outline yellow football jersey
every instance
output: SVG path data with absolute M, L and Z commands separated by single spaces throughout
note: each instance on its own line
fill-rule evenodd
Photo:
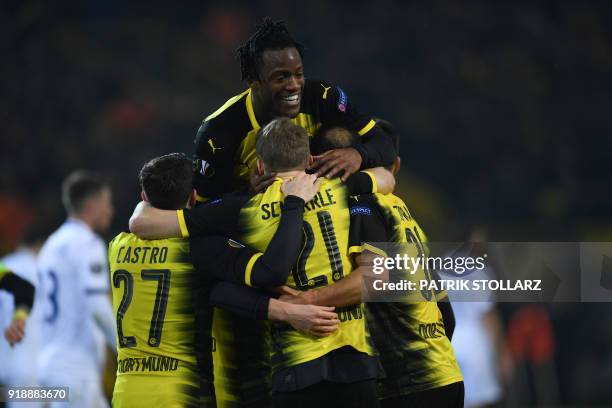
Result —
M 431 291 L 422 292 L 423 302 L 369 303 L 366 308 L 366 315 L 373 339 L 388 378 L 379 381 L 379 397 L 386 398 L 431 389 L 454 383 L 463 379 L 450 342 L 445 333 L 443 318 L 435 300 L 444 298 L 446 293 L 435 293 Z M 397 243 L 412 247 L 411 256 L 428 256 L 426 235 L 411 214 L 403 200 L 392 194 L 359 195 L 351 204 L 351 252 L 361 252 L 368 248 L 364 243 L 368 242 L 372 244 L 386 242 Z M 418 276 L 431 279 L 429 271 L 419 266 Z
M 182 239 L 169 239 L 150 241 L 142 240 L 133 234 L 121 233 L 109 245 L 109 257 L 114 310 L 117 322 L 118 367 L 113 399 L 113 407 L 156 406 L 212 406 L 214 398 L 210 387 L 202 383 L 205 377 L 201 377 L 197 358 L 203 352 L 196 340 L 197 332 L 195 292 L 198 286 L 189 254 L 189 242 Z
M 349 223 L 348 193 L 346 188 L 339 179 L 325 179 L 315 197 L 305 205 L 303 229 L 304 246 L 286 284 L 301 291 L 333 284 L 352 272 L 352 266 L 348 257 Z M 300 333 L 286 323 L 274 323 L 272 330 L 272 366 L 273 372 L 318 358 L 334 350 L 344 346 L 350 346 L 358 351 L 371 355 L 375 354 L 369 340 L 369 334 L 366 327 L 362 303 L 337 310 L 341 322 L 339 330 L 330 336 L 317 338 Z M 241 226 L 245 229 L 242 238 L 245 243 L 260 251 L 265 249 L 277 228 L 283 203 L 282 180 L 278 178 L 266 191 L 255 196 L 247 203 L 241 212 Z

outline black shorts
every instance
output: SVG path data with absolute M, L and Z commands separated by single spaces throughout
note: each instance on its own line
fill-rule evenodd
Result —
M 363 408 L 376 408 L 380 407 L 376 392 L 376 380 L 372 379 L 356 382 L 348 383 L 344 383 L 325 381 L 320 382 L 308 387 L 292 392 L 278 392 L 274 394 L 274 408 L 336 408 L 340 407 Z
M 464 408 L 464 383 L 461 381 L 449 385 L 419 392 L 401 396 L 385 399 L 381 401 L 381 408 L 405 408 L 403 407 L 418 408 L 440 407 L 449 408 Z

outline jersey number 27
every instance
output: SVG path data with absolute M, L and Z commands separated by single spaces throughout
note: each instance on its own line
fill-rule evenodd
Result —
M 166 269 L 146 269 L 141 271 L 141 278 L 145 281 L 157 281 L 157 289 L 147 344 L 152 347 L 156 347 L 160 346 L 163 325 L 167 304 L 170 285 L 170 270 Z M 116 270 L 113 275 L 113 284 L 115 288 L 120 288 L 122 281 L 124 288 L 124 292 L 119 306 L 117 312 L 116 319 L 118 338 L 118 347 L 135 347 L 137 343 L 135 336 L 124 336 L 122 323 L 133 296 L 134 280 L 132 274 L 125 270 Z

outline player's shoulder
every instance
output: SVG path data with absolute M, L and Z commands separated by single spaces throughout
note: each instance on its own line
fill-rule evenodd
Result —
M 199 158 L 214 156 L 215 154 L 227 157 L 231 157 L 240 143 L 253 128 L 254 119 L 254 113 L 249 115 L 246 101 L 250 94 L 248 90 L 228 100 L 221 108 L 207 117 L 201 124 L 197 132 L 195 140 L 196 148 L 196 154 Z M 203 161 L 202 165 L 209 165 Z M 229 162 L 224 165 L 230 166 Z M 218 166 L 222 163 L 216 163 Z
M 109 243 L 109 247 L 126 246 L 156 246 L 179 245 L 184 245 L 187 241 L 181 238 L 167 238 L 163 239 L 149 240 L 141 238 L 135 234 L 128 231 L 123 231 L 115 236 Z
M 247 107 L 247 99 L 250 95 L 249 89 L 231 98 L 227 101 L 219 108 L 214 112 L 206 117 L 203 121 L 200 128 L 199 133 L 213 132 L 217 133 L 222 132 L 238 132 L 242 137 L 252 126 Z
M 62 225 L 58 231 L 58 235 L 57 237 L 58 241 L 64 241 L 72 246 L 81 247 L 85 247 L 94 244 L 99 244 L 103 240 L 86 224 L 79 220 L 73 219 L 69 219 Z
M 333 88 L 337 86 L 329 82 L 317 79 L 306 79 L 304 86 L 304 92 L 313 93 L 311 94 L 317 95 L 321 98 Z
M 24 249 L 21 249 L 9 254 L 0 261 L 4 263 L 6 267 L 21 277 L 35 284 L 36 280 L 37 263 L 36 256 L 32 253 Z
M 248 199 L 243 207 L 246 208 L 257 206 L 263 202 L 284 201 L 284 195 L 281 188 L 284 180 L 278 177 L 277 177 L 265 190 L 254 195 Z
M 246 114 L 246 104 L 245 102 L 248 95 L 250 95 L 249 88 L 239 94 L 234 96 L 229 99 L 220 107 L 211 114 L 206 117 L 203 121 L 212 121 L 216 119 L 222 119 L 228 116 L 234 115 L 239 112 Z
M 131 253 L 147 253 L 150 251 L 153 253 L 161 253 L 167 256 L 167 254 L 175 254 L 170 257 L 174 259 L 176 254 L 185 253 L 189 253 L 189 240 L 181 238 L 171 238 L 152 240 L 142 239 L 135 234 L 128 232 L 122 232 L 117 235 L 109 242 L 108 251 L 108 256 L 111 262 L 127 257 L 129 258 Z
M 341 111 L 345 108 L 348 102 L 348 98 L 344 90 L 337 85 L 326 81 L 315 79 L 306 79 L 304 87 L 304 92 L 303 101 L 307 109 L 310 107 L 318 105 L 327 104 L 336 106 Z
M 349 192 L 349 188 L 343 183 L 339 177 L 337 177 L 330 179 L 324 178 L 320 186 L 318 196 L 323 195 L 319 197 L 325 201 L 334 202 L 340 200 L 348 205 Z
M 140 239 L 134 234 L 127 231 L 122 231 L 110 240 L 109 245 L 109 250 L 114 247 L 125 245 L 135 241 L 136 239 Z
M 376 193 L 376 194 L 380 201 L 388 205 L 398 205 L 402 206 L 407 207 L 407 206 L 403 199 L 393 193 L 387 194 Z
M 303 93 L 302 102 L 303 108 L 307 109 L 311 106 L 314 106 L 323 103 L 329 99 L 330 93 L 329 93 L 334 87 L 334 85 L 328 82 L 316 79 L 306 79 L 304 86 Z
M 73 248 L 81 246 L 88 245 L 91 237 L 88 230 L 78 222 L 73 220 L 67 220 L 56 230 L 48 237 L 40 251 L 39 258 L 45 259 L 49 257 L 64 256 L 71 256 L 75 251 Z
M 389 211 L 393 211 L 402 221 L 411 222 L 416 222 L 413 217 L 407 205 L 403 199 L 396 195 L 392 194 L 377 194 L 377 195 L 382 206 L 389 209 Z

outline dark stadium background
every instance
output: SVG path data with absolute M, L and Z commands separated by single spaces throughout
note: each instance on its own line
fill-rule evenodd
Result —
M 612 241 L 612 181 L 610 165 L 612 146 L 612 3 L 601 1 L 466 2 L 442 1 L 414 2 L 373 1 L 361 3 L 352 1 L 134 2 L 114 1 L 4 1 L 0 7 L 0 48 L 2 56 L 0 90 L 1 139 L 0 148 L 0 255 L 14 248 L 24 228 L 35 220 L 57 227 L 63 218 L 59 197 L 59 182 L 72 170 L 85 167 L 105 173 L 112 182 L 117 213 L 110 236 L 124 228 L 139 195 L 136 175 L 142 163 L 154 156 L 174 151 L 191 153 L 194 134 L 202 118 L 244 88 L 234 50 L 252 32 L 256 22 L 265 15 L 285 19 L 296 38 L 306 45 L 305 75 L 339 84 L 363 111 L 390 120 L 401 132 L 403 168 L 399 181 L 400 192 L 432 240 L 462 239 L 465 230 L 476 223 L 487 227 L 492 241 Z M 610 304 L 559 304 L 546 306 L 553 322 L 554 342 L 550 345 L 558 383 L 559 405 L 612 404 L 612 308 Z M 525 400 L 539 405 L 547 400 L 525 385 Z M 518 306 L 501 305 L 508 319 Z M 539 377 L 536 363 L 527 377 Z

